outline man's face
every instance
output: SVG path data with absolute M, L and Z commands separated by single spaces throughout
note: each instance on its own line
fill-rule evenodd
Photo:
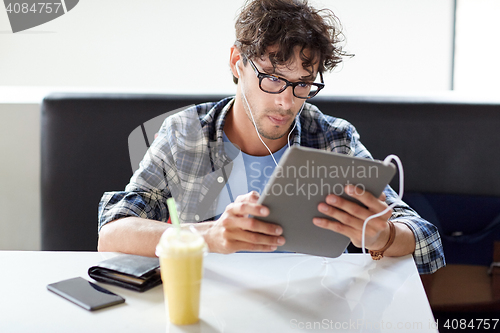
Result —
M 239 78 L 242 92 L 242 103 L 249 119 L 252 123 L 252 113 L 258 131 L 262 137 L 272 140 L 277 140 L 288 134 L 294 119 L 300 110 L 305 100 L 298 98 L 293 95 L 292 87 L 288 87 L 282 92 L 278 94 L 270 94 L 263 91 L 259 88 L 259 80 L 250 63 L 247 62 L 246 66 L 240 65 L 241 74 Z M 263 59 L 259 58 L 252 59 L 258 71 L 267 74 L 273 74 L 292 82 L 304 81 L 311 82 L 316 78 L 318 64 L 314 66 L 313 77 L 311 73 L 302 67 L 302 61 L 299 56 L 300 48 L 296 47 L 294 57 L 289 65 L 285 66 L 278 66 L 274 72 L 271 63 L 267 55 Z

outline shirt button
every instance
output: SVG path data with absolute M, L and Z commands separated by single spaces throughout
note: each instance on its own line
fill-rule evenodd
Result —
M 199 215 L 196 215 L 194 216 L 196 221 L 199 221 Z
M 224 179 L 222 176 L 219 176 L 217 179 L 218 182 L 221 183 L 225 180 Z

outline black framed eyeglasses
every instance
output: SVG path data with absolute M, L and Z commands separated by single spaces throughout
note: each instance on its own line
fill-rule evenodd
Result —
M 248 59 L 259 80 L 259 86 L 261 90 L 267 93 L 274 94 L 278 94 L 284 91 L 287 87 L 292 86 L 293 95 L 298 98 L 305 99 L 309 99 L 315 96 L 325 85 L 323 79 L 321 71 L 320 74 L 321 83 L 305 82 L 291 82 L 283 78 L 279 77 L 275 75 L 263 73 L 259 71 L 251 59 Z

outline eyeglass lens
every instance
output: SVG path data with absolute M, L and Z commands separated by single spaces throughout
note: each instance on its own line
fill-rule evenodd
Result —
M 261 89 L 267 92 L 273 93 L 277 93 L 283 91 L 286 85 L 285 81 L 275 77 L 266 76 L 261 81 Z M 295 96 L 300 97 L 306 97 L 313 96 L 318 92 L 318 87 L 314 85 L 306 83 L 300 83 L 294 87 L 294 92 Z

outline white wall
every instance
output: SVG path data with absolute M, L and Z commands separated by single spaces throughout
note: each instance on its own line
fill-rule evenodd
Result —
M 74 9 L 58 19 L 23 32 L 12 35 L 5 10 L 0 7 L 0 249 L 40 249 L 39 199 L 39 125 L 38 104 L 44 94 L 53 90 L 189 93 L 213 93 L 232 94 L 234 90 L 228 66 L 229 48 L 234 41 L 234 17 L 243 0 L 185 1 L 145 0 L 141 1 L 123 0 L 81 0 Z M 427 93 L 447 91 L 450 86 L 451 68 L 452 0 L 312 0 L 313 4 L 323 4 L 334 11 L 343 23 L 347 40 L 346 49 L 356 55 L 332 74 L 325 76 L 327 87 L 322 94 L 362 94 Z
M 0 9 L 0 86 L 125 87 L 151 88 L 176 93 L 232 93 L 234 89 L 228 67 L 229 48 L 234 41 L 234 18 L 243 1 L 239 0 L 198 1 L 130 0 L 87 0 L 79 2 L 75 8 L 60 18 L 29 30 L 14 34 L 10 33 L 6 12 Z M 347 50 L 356 55 L 326 79 L 327 87 L 323 93 L 409 91 L 449 90 L 451 68 L 452 0 L 313 0 L 312 3 L 332 9 L 342 21 L 347 40 Z
M 0 249 L 33 250 L 39 249 L 40 245 L 40 145 L 40 121 L 38 104 L 0 104 Z
M 456 41 L 455 90 L 460 93 L 488 95 L 500 96 L 500 26 L 498 22 L 498 17 L 500 13 L 500 1 L 496 0 L 459 0 L 457 7 L 457 22 Z
M 169 1 L 157 0 L 134 1 L 130 0 L 82 0 L 68 13 L 43 25 L 16 34 L 8 33 L 10 28 L 5 10 L 0 7 L 0 85 L 13 86 L 140 86 L 150 87 L 161 84 L 163 76 L 168 73 L 168 65 L 165 61 L 169 48 L 169 44 L 166 38 L 168 5 Z
M 445 0 L 390 1 L 350 0 L 321 1 L 337 14 L 343 23 L 347 40 L 347 50 L 355 54 L 354 58 L 346 60 L 342 68 L 327 77 L 327 93 L 389 93 L 447 91 L 450 87 L 451 64 L 452 52 L 453 2 Z

